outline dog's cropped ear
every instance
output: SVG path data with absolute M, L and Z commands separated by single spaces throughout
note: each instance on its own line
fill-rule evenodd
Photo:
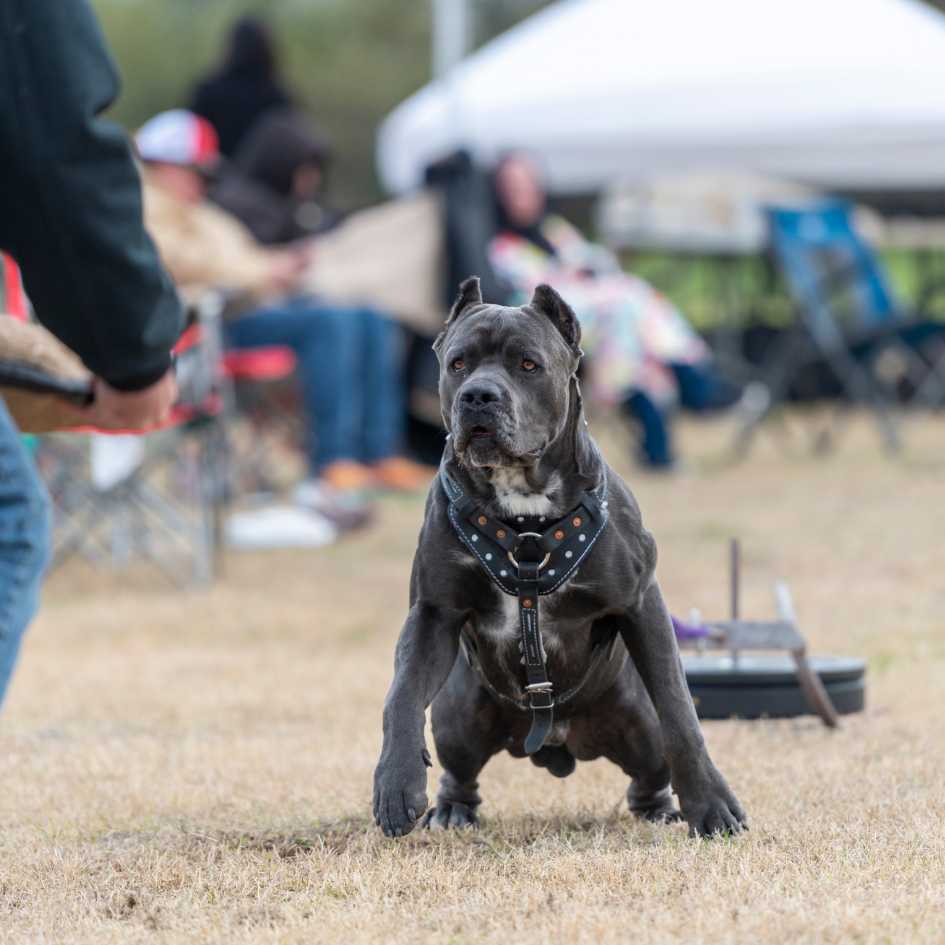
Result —
M 458 295 L 451 309 L 448 319 L 447 324 L 454 321 L 469 307 L 483 302 L 479 276 L 470 276 L 460 284 Z
M 576 354 L 580 355 L 580 345 L 581 331 L 579 322 L 574 312 L 556 291 L 547 284 L 542 284 L 536 287 L 529 305 L 535 311 L 548 317 L 553 323 L 569 346 Z
M 448 328 L 459 319 L 464 312 L 473 305 L 478 305 L 483 303 L 479 276 L 470 276 L 460 284 L 459 293 L 451 309 L 443 329 L 435 341 L 433 347 L 438 353 L 444 339 Z

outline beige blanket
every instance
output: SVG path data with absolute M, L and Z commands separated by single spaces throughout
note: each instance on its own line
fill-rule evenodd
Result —
M 441 282 L 444 260 L 442 212 L 439 198 L 429 193 L 420 194 L 390 202 L 350 215 L 339 227 L 315 239 L 314 261 L 307 282 L 307 289 L 331 300 L 349 304 L 369 304 L 393 315 L 416 330 L 426 334 L 435 334 L 440 330 L 446 314 L 441 301 Z

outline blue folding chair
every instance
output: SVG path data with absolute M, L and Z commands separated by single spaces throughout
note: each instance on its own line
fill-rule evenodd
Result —
M 945 359 L 932 346 L 945 340 L 945 325 L 920 320 L 897 305 L 878 257 L 854 229 L 850 204 L 832 199 L 801 208 L 769 207 L 767 213 L 771 251 L 797 309 L 796 322 L 771 357 L 769 370 L 765 372 L 770 396 L 768 409 L 754 416 L 739 432 L 738 447 L 743 451 L 763 418 L 785 399 L 793 381 L 801 371 L 815 365 L 825 366 L 836 379 L 846 403 L 860 403 L 870 408 L 878 424 L 885 446 L 893 452 L 902 445 L 892 410 L 896 399 L 877 373 L 877 363 L 882 355 L 894 350 L 905 367 L 913 395 L 911 401 L 939 407 L 945 398 Z M 830 432 L 821 435 L 816 446 L 826 448 L 831 442 Z

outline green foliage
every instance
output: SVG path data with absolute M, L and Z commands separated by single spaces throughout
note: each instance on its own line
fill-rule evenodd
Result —
M 333 173 L 332 188 L 335 202 L 346 207 L 368 203 L 380 194 L 373 170 L 374 131 L 383 114 L 429 79 L 430 16 L 427 3 L 395 0 L 158 0 L 93 0 L 124 78 L 124 90 L 113 117 L 132 129 L 160 110 L 187 105 L 194 82 L 216 64 L 228 25 L 242 12 L 265 13 L 273 23 L 281 49 L 285 82 L 335 143 L 338 157 Z

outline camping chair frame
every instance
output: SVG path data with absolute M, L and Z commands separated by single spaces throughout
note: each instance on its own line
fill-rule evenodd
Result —
M 798 372 L 809 365 L 824 364 L 836 378 L 848 402 L 862 404 L 870 409 L 885 447 L 893 453 L 902 446 L 893 408 L 896 397 L 883 385 L 878 368 L 882 358 L 892 351 L 904 365 L 914 392 L 910 403 L 932 407 L 945 404 L 945 355 L 925 356 L 921 342 L 909 344 L 910 338 L 928 327 L 897 307 L 875 252 L 855 232 L 849 205 L 840 201 L 826 201 L 801 209 L 771 207 L 767 209 L 773 254 L 795 301 L 796 318 L 793 326 L 768 359 L 767 381 L 770 395 L 766 409 L 749 418 L 737 433 L 736 451 L 744 454 L 761 422 L 783 403 Z M 831 445 L 834 430 L 826 430 L 815 441 L 815 448 L 822 451 Z
M 76 472 L 88 469 L 88 443 L 58 443 L 59 435 L 44 439 L 36 456 L 53 501 L 56 528 L 51 568 L 57 568 L 78 552 L 91 561 L 122 568 L 138 557 L 151 562 L 175 585 L 209 585 L 217 572 L 222 527 L 220 475 L 225 447 L 219 415 L 206 414 L 174 428 L 147 437 L 148 454 L 129 476 L 106 488 L 97 489 L 88 473 L 76 482 Z
M 37 461 L 53 500 L 55 529 L 51 568 L 56 568 L 76 554 L 120 568 L 139 558 L 149 561 L 177 585 L 207 585 L 220 567 L 227 450 L 224 409 L 225 393 L 220 367 L 219 305 L 209 296 L 193 312 L 194 321 L 178 347 L 178 378 L 182 399 L 168 428 L 143 435 L 144 457 L 114 483 L 97 486 L 91 469 L 90 440 L 65 433 L 43 437 L 37 450 Z

